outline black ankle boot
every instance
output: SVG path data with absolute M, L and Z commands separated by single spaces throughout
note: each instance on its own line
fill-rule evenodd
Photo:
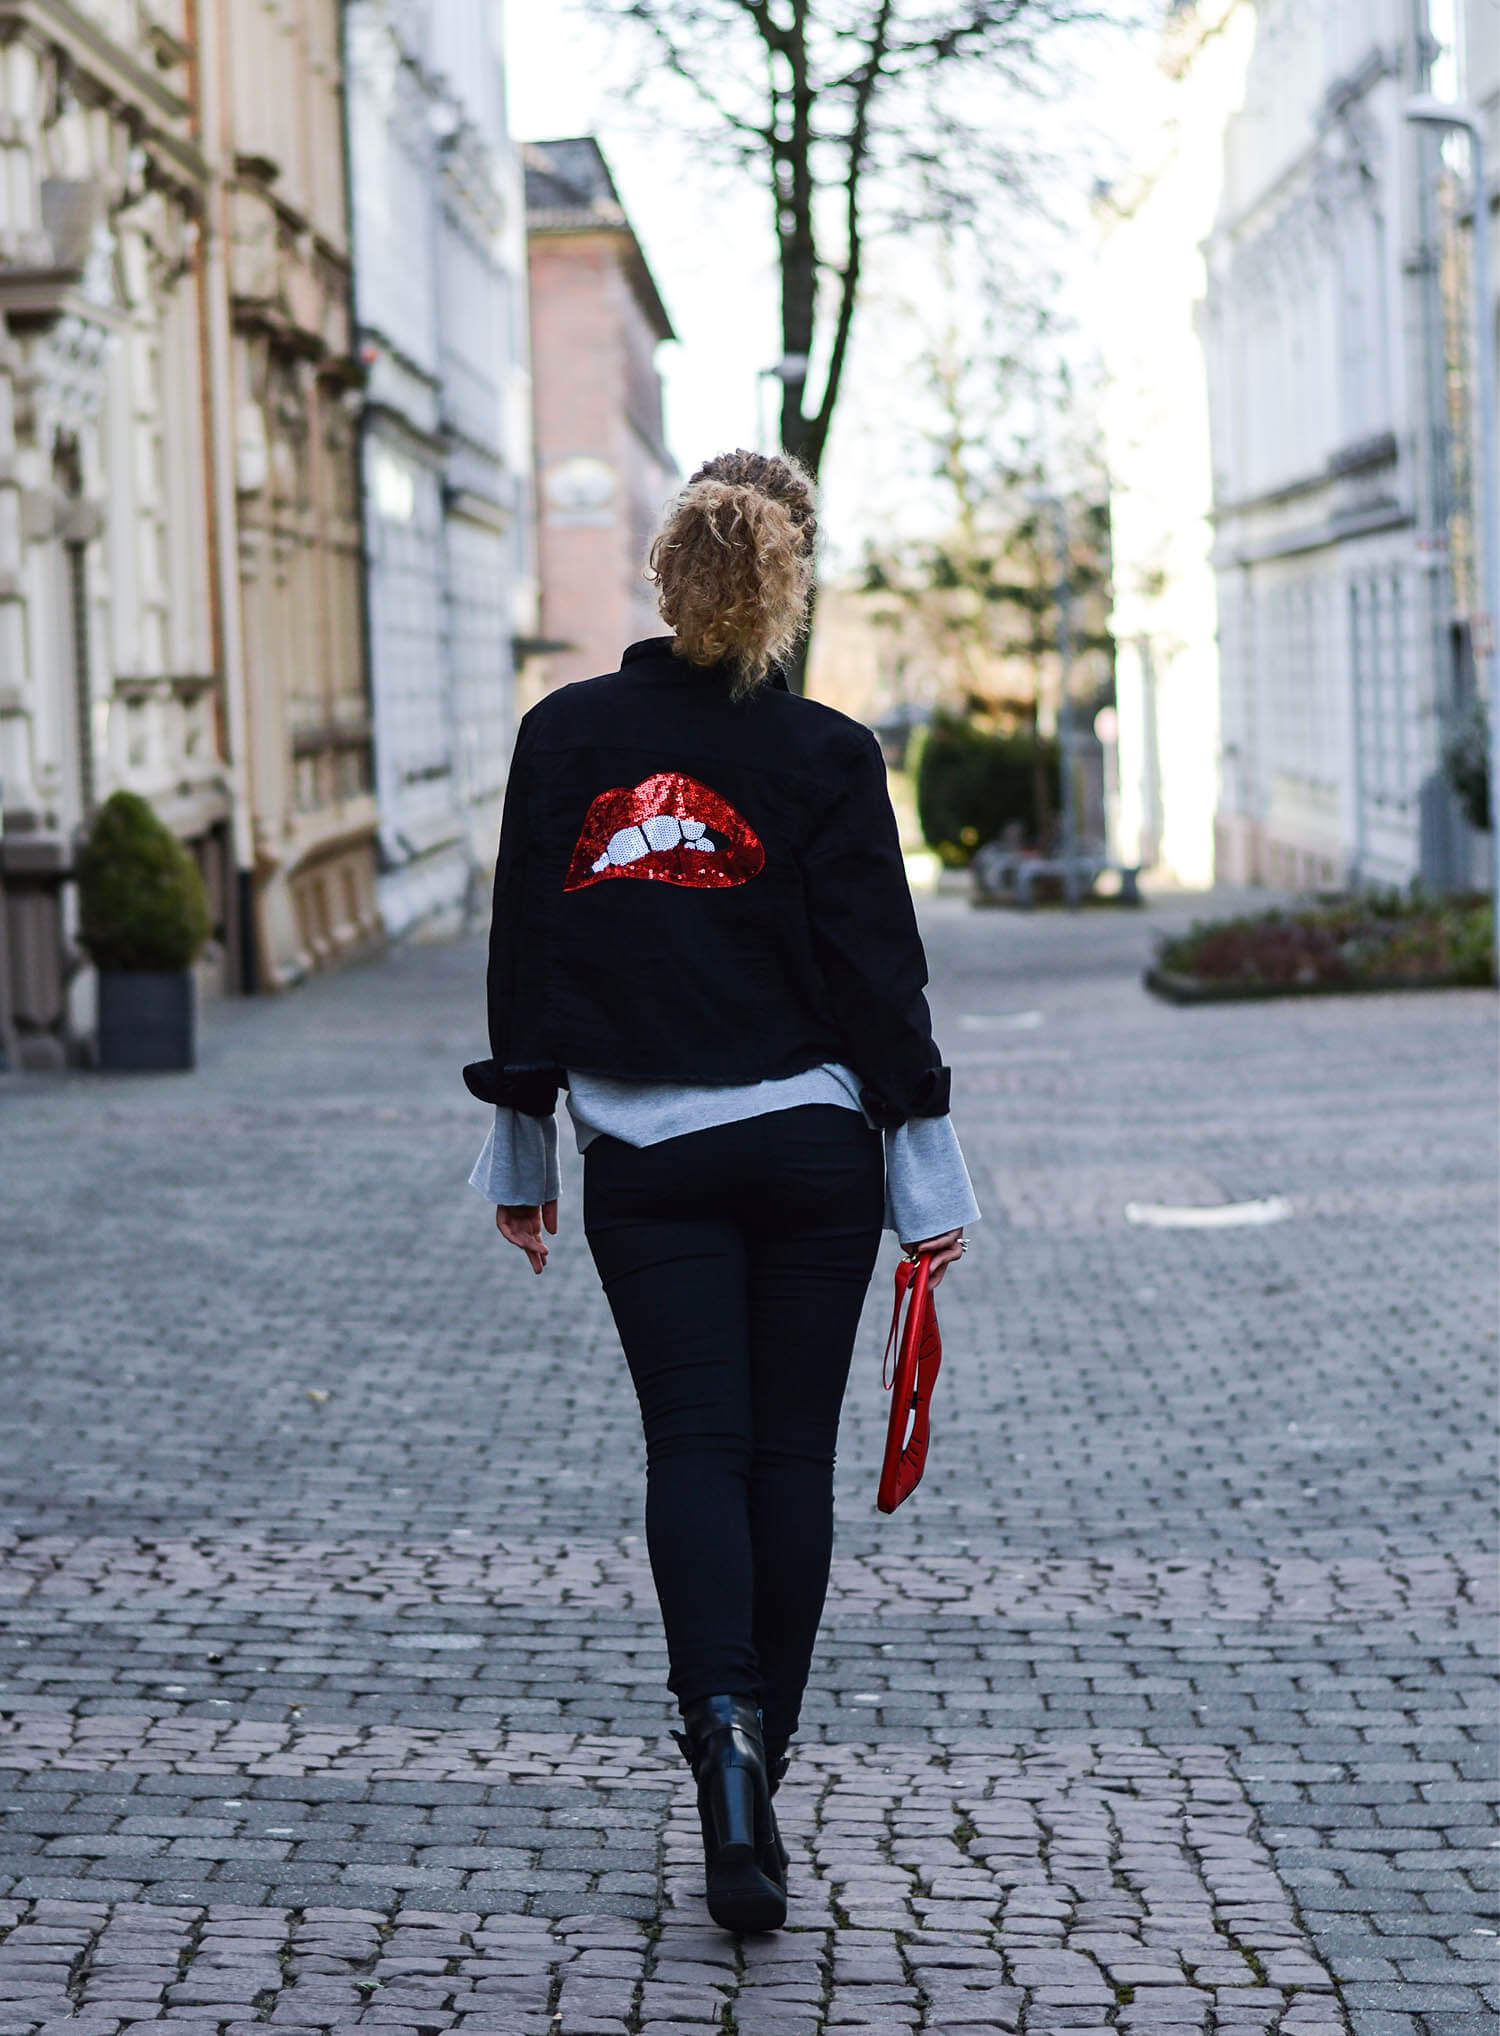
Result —
M 726 1695 L 703 1698 L 684 1711 L 684 1733 L 675 1736 L 694 1773 L 704 1842 L 708 1909 L 715 1923 L 739 1934 L 779 1929 L 786 1917 L 785 1888 L 762 1869 L 766 1856 L 775 1857 L 769 1786 L 759 1711 L 750 1700 Z
M 760 1857 L 761 1870 L 785 1892 L 787 1887 L 788 1855 L 779 1830 L 773 1800 L 769 1805 L 769 1844 Z M 768 1762 L 769 1794 L 773 1799 L 789 1767 L 789 1756 L 784 1753 L 779 1757 Z

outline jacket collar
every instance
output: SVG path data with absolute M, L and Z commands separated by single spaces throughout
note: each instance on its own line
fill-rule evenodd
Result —
M 621 669 L 636 662 L 648 660 L 670 660 L 673 656 L 674 636 L 661 636 L 635 642 L 629 645 L 622 654 Z
M 635 663 L 649 660 L 675 662 L 674 653 L 675 637 L 661 636 L 632 643 L 622 652 L 621 669 Z M 783 691 L 790 690 L 780 665 L 773 665 L 769 680 L 771 688 Z M 710 667 L 693 667 L 678 665 L 682 672 L 697 675 L 707 671 L 727 672 L 727 665 L 723 663 Z

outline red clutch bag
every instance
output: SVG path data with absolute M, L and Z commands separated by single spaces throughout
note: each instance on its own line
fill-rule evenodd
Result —
M 913 1258 L 902 1257 L 895 1274 L 895 1307 L 885 1352 L 883 1382 L 893 1395 L 877 1499 L 878 1510 L 890 1514 L 913 1492 L 923 1475 L 930 1437 L 930 1401 L 941 1363 L 941 1343 L 926 1254 Z M 891 1360 L 893 1347 L 896 1354 L 893 1374 Z M 906 1305 L 904 1324 L 902 1318 L 903 1301 Z

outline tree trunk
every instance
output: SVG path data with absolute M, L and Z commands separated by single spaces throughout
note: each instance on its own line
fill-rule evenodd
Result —
M 810 594 L 807 631 L 799 640 L 783 668 L 789 689 L 798 693 L 805 693 L 807 669 L 811 644 L 812 631 L 816 624 L 818 588 L 815 580 Z

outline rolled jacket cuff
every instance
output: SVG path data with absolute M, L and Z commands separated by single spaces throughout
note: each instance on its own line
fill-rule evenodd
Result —
M 545 1117 L 554 1112 L 564 1070 L 554 1067 L 504 1068 L 491 1059 L 466 1065 L 463 1070 L 463 1077 L 469 1092 L 482 1102 L 518 1111 L 528 1116 Z
M 887 1093 L 869 1084 L 861 1086 L 860 1102 L 872 1124 L 883 1130 L 897 1128 L 911 1118 L 936 1118 L 948 1115 L 951 1107 L 951 1070 L 945 1064 L 929 1069 L 897 1094 Z

